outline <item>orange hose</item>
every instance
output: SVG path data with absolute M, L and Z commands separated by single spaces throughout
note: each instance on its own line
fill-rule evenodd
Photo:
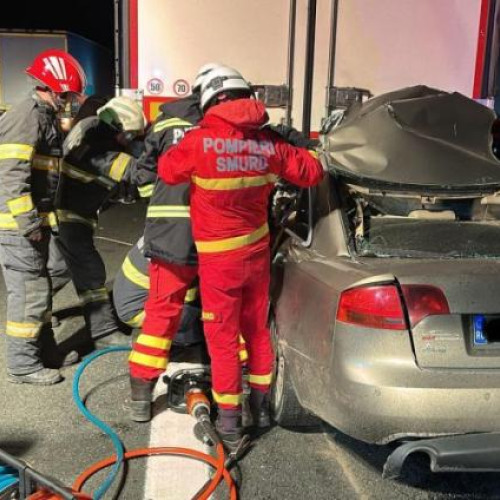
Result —
M 216 473 L 205 489 L 196 496 L 193 500 L 207 500 L 215 490 L 223 478 L 229 488 L 230 494 L 230 500 L 237 500 L 237 492 L 235 483 L 229 473 L 225 468 L 225 454 L 222 444 L 217 444 L 217 459 L 207 454 L 192 449 L 176 447 L 161 447 L 137 449 L 126 452 L 124 456 L 125 460 L 133 459 L 155 455 L 164 455 L 179 456 L 207 463 L 216 470 Z M 86 481 L 96 473 L 101 470 L 112 465 L 116 462 L 116 456 L 114 455 L 94 464 L 89 467 L 79 475 L 73 484 L 72 488 L 75 494 L 80 494 L 82 488 Z

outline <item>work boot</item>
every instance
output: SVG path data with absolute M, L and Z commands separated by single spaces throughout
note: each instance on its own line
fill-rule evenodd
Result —
M 228 454 L 234 453 L 240 446 L 245 438 L 242 426 L 242 412 L 241 408 L 229 409 L 225 409 L 219 408 L 216 423 L 216 430 L 220 437 Z
M 91 338 L 95 349 L 98 350 L 105 349 L 111 347 L 130 347 L 131 343 L 131 337 L 122 333 L 118 330 L 114 330 L 108 334 L 101 336 L 97 338 Z
M 64 380 L 60 373 L 58 369 L 42 368 L 42 369 L 32 373 L 28 374 L 18 375 L 8 373 L 8 381 L 14 383 L 22 384 L 23 383 L 37 385 L 52 385 Z
M 252 388 L 249 399 L 250 408 L 254 427 L 261 429 L 269 428 L 271 425 L 270 409 L 269 392 L 260 391 L 260 390 Z
M 136 422 L 149 422 L 152 417 L 152 397 L 154 388 L 157 380 L 146 380 L 130 376 L 131 391 L 130 412 L 130 419 Z
M 244 395 L 244 397 L 242 403 L 242 427 L 245 429 L 249 428 L 253 426 L 253 418 L 250 406 L 249 397 L 249 395 Z

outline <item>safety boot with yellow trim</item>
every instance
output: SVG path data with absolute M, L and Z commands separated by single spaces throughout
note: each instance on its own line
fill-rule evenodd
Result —
M 147 380 L 130 376 L 131 394 L 131 398 L 129 406 L 129 413 L 130 419 L 136 422 L 149 422 L 152 417 L 152 401 L 153 391 L 156 383 L 156 379 L 151 380 Z

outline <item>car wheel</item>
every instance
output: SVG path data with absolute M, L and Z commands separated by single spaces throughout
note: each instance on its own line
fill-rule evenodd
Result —
M 273 417 L 277 424 L 283 427 L 314 427 L 320 425 L 320 420 L 302 407 L 296 395 L 295 389 L 288 370 L 287 363 L 277 338 L 277 328 L 274 318 L 271 318 L 270 327 L 276 358 L 273 384 L 271 388 L 271 409 Z

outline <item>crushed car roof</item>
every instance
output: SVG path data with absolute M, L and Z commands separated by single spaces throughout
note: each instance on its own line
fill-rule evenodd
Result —
M 495 117 L 494 112 L 482 105 L 458 93 L 450 93 L 422 86 L 415 86 L 381 95 L 351 109 L 338 127 L 329 132 L 325 139 L 325 155 L 330 171 L 345 178 L 355 184 L 378 187 L 390 190 L 445 192 L 486 192 L 500 189 L 500 163 L 492 152 L 492 137 L 491 130 Z

